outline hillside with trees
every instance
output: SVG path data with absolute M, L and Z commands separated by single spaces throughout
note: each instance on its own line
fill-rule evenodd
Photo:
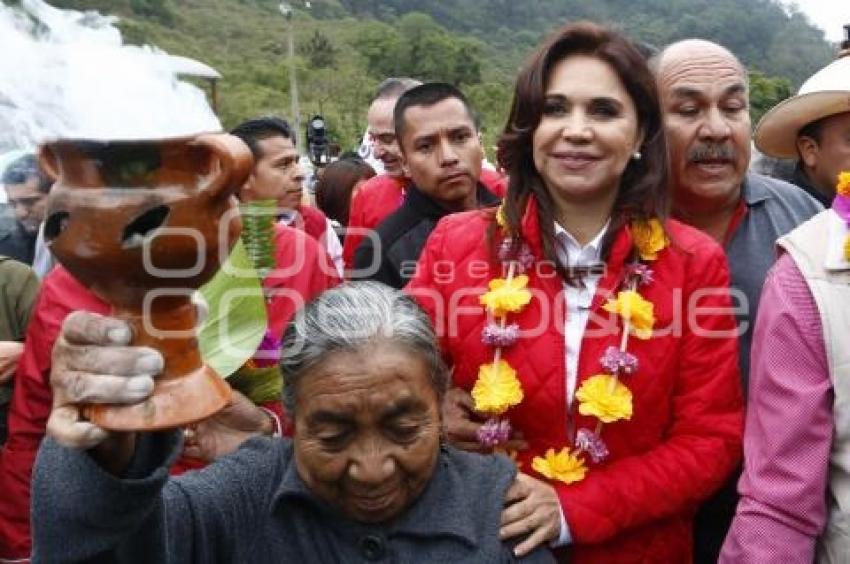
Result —
M 508 108 L 513 78 L 524 57 L 549 31 L 570 20 L 587 19 L 612 24 L 639 41 L 655 47 L 686 37 L 704 37 L 726 45 L 741 58 L 751 71 L 753 116 L 755 120 L 770 106 L 791 94 L 803 79 L 832 58 L 834 50 L 800 12 L 782 7 L 769 0 L 468 0 L 291 0 L 294 10 L 291 22 L 297 48 L 295 63 L 303 124 L 313 113 L 322 113 L 343 149 L 356 146 L 364 129 L 366 105 L 375 85 L 387 75 L 410 75 L 426 80 L 445 80 L 464 88 L 483 117 L 485 139 L 491 147 L 503 123 Z M 290 93 L 287 53 L 287 23 L 274 0 L 49 0 L 53 6 L 115 14 L 127 43 L 155 45 L 173 54 L 197 58 L 217 68 L 224 75 L 219 85 L 220 114 L 226 127 L 258 114 L 273 113 L 289 117 Z

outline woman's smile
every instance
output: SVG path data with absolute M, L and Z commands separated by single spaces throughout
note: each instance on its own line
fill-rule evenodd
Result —
M 586 170 L 598 162 L 601 158 L 588 152 L 580 151 L 558 151 L 549 154 L 551 157 L 559 162 L 561 166 L 570 171 L 580 172 Z

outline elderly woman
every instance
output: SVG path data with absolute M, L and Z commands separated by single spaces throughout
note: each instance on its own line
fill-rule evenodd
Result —
M 729 275 L 723 251 L 706 235 L 667 218 L 667 155 L 655 83 L 639 50 L 618 33 L 590 23 L 574 23 L 558 31 L 533 53 L 518 76 L 509 119 L 499 143 L 499 159 L 511 179 L 504 203 L 498 212 L 479 211 L 449 216 L 432 233 L 407 291 L 421 302 L 432 317 L 453 371 L 454 386 L 447 400 L 446 421 L 449 439 L 467 448 L 516 448 L 521 470 L 545 481 L 527 482 L 503 517 L 505 535 L 534 532 L 521 549 L 547 540 L 563 546 L 575 563 L 687 562 L 691 560 L 691 520 L 697 504 L 723 483 L 741 457 L 742 403 L 738 380 L 736 334 L 728 290 Z
M 169 479 L 167 467 L 180 452 L 180 433 L 111 434 L 80 421 L 77 405 L 69 401 L 71 394 L 95 401 L 127 401 L 132 397 L 120 377 L 83 373 L 52 373 L 55 403 L 34 475 L 34 562 L 68 562 L 102 558 L 123 562 L 326 562 L 377 561 L 408 562 L 515 562 L 510 545 L 498 538 L 504 494 L 516 477 L 510 460 L 469 454 L 441 444 L 441 403 L 448 377 L 427 318 L 410 298 L 376 283 L 348 284 L 325 293 L 299 313 L 286 332 L 284 356 L 285 404 L 294 422 L 294 439 L 252 438 L 238 450 L 200 471 Z M 69 316 L 63 335 L 73 339 L 108 321 L 91 316 Z M 552 557 L 541 550 L 526 560 L 546 562 Z M 56 354 L 67 354 L 68 342 L 61 340 Z M 113 361 L 129 351 L 115 349 Z

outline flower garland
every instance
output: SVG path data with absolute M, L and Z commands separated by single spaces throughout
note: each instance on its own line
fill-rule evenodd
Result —
M 850 172 L 844 171 L 838 174 L 838 181 L 836 187 L 836 195 L 833 203 L 832 208 L 841 219 L 850 227 Z M 843 246 L 843 257 L 845 261 L 850 262 L 850 234 L 848 234 L 845 239 Z
M 507 268 L 505 277 L 491 280 L 488 285 L 489 290 L 480 297 L 480 302 L 487 311 L 488 321 L 482 331 L 481 339 L 484 344 L 494 348 L 493 362 L 479 366 L 479 374 L 471 393 L 475 410 L 488 416 L 488 420 L 479 429 L 477 436 L 479 442 L 486 447 L 495 448 L 509 440 L 512 430 L 510 420 L 501 418 L 507 410 L 519 404 L 523 398 L 522 386 L 513 367 L 502 358 L 502 351 L 516 343 L 519 336 L 519 327 L 516 323 L 507 324 L 508 315 L 520 313 L 531 300 L 531 293 L 527 288 L 528 278 L 525 272 L 533 263 L 533 256 L 526 246 L 513 260 L 509 260 L 513 250 L 511 239 L 505 239 L 499 249 L 499 257 Z M 497 222 L 504 230 L 505 222 L 501 206 L 497 213 Z
M 653 283 L 653 272 L 646 263 L 656 260 L 669 243 L 660 220 L 651 219 L 646 221 L 633 221 L 630 226 L 633 241 L 640 260 L 628 265 L 625 288 L 603 305 L 603 310 L 620 315 L 624 324 L 619 347 L 610 346 L 599 360 L 604 372 L 588 377 L 576 392 L 580 414 L 597 418 L 598 422 L 594 430 L 582 428 L 577 431 L 573 447 L 565 446 L 558 452 L 549 448 L 543 457 L 535 457 L 532 461 L 533 469 L 547 478 L 569 484 L 583 479 L 588 471 L 586 458 L 597 465 L 610 454 L 601 436 L 603 425 L 631 418 L 633 406 L 631 390 L 620 380 L 637 372 L 639 359 L 627 351 L 630 336 L 643 340 L 651 338 L 654 324 L 654 306 L 637 292 L 639 288 Z M 531 295 L 527 287 L 528 277 L 523 273 L 533 265 L 534 258 L 527 245 L 518 243 L 511 237 L 505 237 L 499 249 L 499 258 L 507 268 L 507 276 L 489 281 L 489 291 L 479 298 L 490 318 L 482 333 L 482 341 L 495 349 L 493 363 L 482 365 L 472 393 L 476 410 L 491 417 L 479 430 L 478 439 L 484 446 L 495 447 L 509 439 L 511 432 L 510 422 L 500 417 L 508 410 L 522 401 L 522 388 L 515 371 L 501 356 L 503 348 L 513 345 L 519 336 L 518 324 L 507 324 L 507 314 L 520 312 L 530 301 Z M 508 231 L 501 206 L 496 215 L 497 223 L 503 232 Z

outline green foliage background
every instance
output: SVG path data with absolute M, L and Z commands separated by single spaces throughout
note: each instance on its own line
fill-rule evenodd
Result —
M 636 39 L 657 47 L 686 37 L 701 37 L 720 42 L 735 52 L 750 69 L 753 122 L 772 105 L 793 93 L 801 81 L 833 57 L 834 49 L 796 9 L 784 9 L 772 0 L 473 0 L 312 0 L 310 10 L 300 0 L 289 0 L 295 9 L 292 22 L 297 48 L 296 64 L 302 124 L 314 113 L 322 113 L 343 150 L 357 146 L 364 130 L 367 104 L 375 86 L 387 75 L 409 75 L 425 80 L 445 80 L 463 87 L 482 116 L 486 144 L 492 149 L 509 107 L 513 78 L 523 59 L 546 34 L 569 20 L 588 19 L 614 25 Z M 287 23 L 278 10 L 278 0 L 50 0 L 53 6 L 85 10 L 94 9 L 119 16 L 121 28 L 128 43 L 155 45 L 173 54 L 193 57 L 212 65 L 224 75 L 219 85 L 219 113 L 227 128 L 244 119 L 271 112 L 289 118 L 289 81 L 286 44 Z

